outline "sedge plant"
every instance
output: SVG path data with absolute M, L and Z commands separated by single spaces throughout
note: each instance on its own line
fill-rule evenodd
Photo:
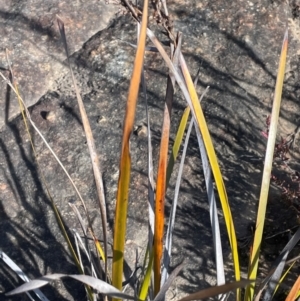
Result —
M 144 1 L 142 14 L 138 14 L 132 4 L 126 0 L 121 1 L 131 13 L 138 26 L 139 32 L 133 69 L 129 87 L 123 127 L 122 144 L 120 155 L 119 174 L 114 224 L 112 268 L 110 272 L 108 261 L 106 204 L 101 170 L 93 136 L 70 62 L 68 61 L 89 150 L 95 179 L 104 241 L 102 245 L 96 237 L 90 221 L 89 230 L 94 242 L 94 248 L 98 257 L 98 262 L 93 262 L 90 253 L 94 251 L 75 233 L 76 240 L 94 266 L 100 267 L 103 273 L 101 275 L 93 269 L 92 275 L 88 275 L 81 262 L 80 248 L 75 248 L 65 232 L 63 224 L 59 222 L 59 210 L 54 206 L 53 208 L 79 271 L 79 275 L 54 274 L 45 276 L 39 279 L 29 281 L 6 295 L 11 295 L 35 290 L 53 280 L 69 277 L 85 284 L 88 298 L 94 301 L 97 297 L 92 288 L 103 296 L 118 300 L 122 299 L 141 300 L 164 300 L 166 292 L 185 264 L 180 265 L 169 275 L 168 268 L 172 254 L 172 237 L 183 166 L 191 130 L 195 128 L 203 167 L 209 205 L 217 273 L 217 286 L 201 290 L 180 299 L 180 301 L 197 300 L 215 296 L 224 301 L 229 291 L 236 291 L 236 300 L 242 300 L 241 288 L 248 286 L 243 295 L 246 301 L 259 300 L 265 290 L 264 300 L 272 300 L 277 284 L 282 281 L 282 275 L 289 252 L 296 244 L 300 237 L 300 231 L 297 231 L 281 254 L 267 278 L 255 289 L 259 259 L 259 253 L 262 237 L 273 157 L 283 84 L 288 41 L 287 30 L 284 37 L 276 85 L 262 184 L 253 248 L 250 258 L 248 280 L 241 280 L 239 258 L 234 222 L 222 174 L 200 101 L 208 90 L 199 98 L 196 92 L 196 82 L 192 81 L 191 75 L 181 50 L 182 34 L 168 30 L 171 46 L 169 55 L 154 34 L 148 27 L 148 0 Z M 136 295 L 122 293 L 124 257 L 129 191 L 131 175 L 130 141 L 134 123 L 140 83 L 142 83 L 145 101 L 148 98 L 143 68 L 147 36 L 155 46 L 151 48 L 160 53 L 169 70 L 167 84 L 156 181 L 154 179 L 151 139 L 151 119 L 146 105 L 148 133 L 149 237 L 139 289 Z M 235 278 L 234 282 L 226 282 L 217 210 L 217 195 L 220 201 L 231 248 Z M 167 187 L 187 128 L 180 165 L 166 238 L 164 243 L 164 228 L 166 221 L 164 212 Z M 175 87 L 178 87 L 187 103 L 176 137 L 173 149 L 169 150 L 170 127 L 172 120 L 171 113 Z M 41 136 L 48 148 L 52 149 L 31 119 L 30 114 L 18 92 L 16 84 L 8 80 L 1 74 L 17 95 L 25 118 Z M 62 19 L 58 17 L 58 22 L 67 58 L 69 59 L 68 47 Z M 299 296 L 299 280 L 297 280 L 291 290 L 287 301 Z M 62 163 L 61 168 L 64 170 L 85 207 L 83 198 Z M 86 239 L 87 233 L 78 210 L 72 206 L 80 224 Z M 167 3 L 163 0 L 164 16 L 168 17 Z M 54 158 L 60 162 L 56 154 L 52 151 Z M 88 209 L 84 211 L 89 220 Z M 216 189 L 212 188 L 216 183 Z

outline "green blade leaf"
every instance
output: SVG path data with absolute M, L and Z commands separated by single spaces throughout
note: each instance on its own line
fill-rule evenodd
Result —
M 264 226 L 266 211 L 269 189 L 271 174 L 273 159 L 274 151 L 276 140 L 277 127 L 279 118 L 281 100 L 284 78 L 286 61 L 288 45 L 288 29 L 286 29 L 283 41 L 279 65 L 274 96 L 270 127 L 266 152 L 261 188 L 256 224 L 256 228 L 254 237 L 253 248 L 251 256 L 248 275 L 249 279 L 256 279 L 258 267 L 260 249 L 262 238 Z M 247 287 L 245 296 L 245 300 L 252 300 L 254 292 L 254 286 Z
M 250 283 L 252 282 L 248 280 L 240 280 L 242 281 L 233 282 L 225 284 L 220 286 L 212 287 L 205 289 L 189 295 L 177 301 L 184 301 L 201 300 L 205 299 L 226 293 L 242 287 L 244 287 Z
M 144 0 L 144 5 L 140 36 L 135 59 L 134 66 L 129 89 L 123 131 L 121 155 L 120 162 L 118 188 L 116 205 L 114 231 L 113 254 L 112 283 L 117 289 L 122 289 L 123 265 L 124 249 L 126 230 L 127 211 L 128 203 L 128 194 L 130 179 L 131 164 L 129 142 L 133 127 L 135 117 L 135 113 L 140 81 L 144 58 L 148 12 L 148 1 Z

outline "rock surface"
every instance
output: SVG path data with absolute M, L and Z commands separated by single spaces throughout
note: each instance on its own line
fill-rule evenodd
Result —
M 8 77 L 8 73 L 4 70 L 8 68 L 6 57 L 6 49 L 8 50 L 9 56 L 13 66 L 14 74 L 23 98 L 25 99 L 28 106 L 32 105 L 38 101 L 52 86 L 54 82 L 61 74 L 66 72 L 65 63 L 65 55 L 57 25 L 56 17 L 58 14 L 65 24 L 67 37 L 71 54 L 80 49 L 87 40 L 96 33 L 108 26 L 109 22 L 115 15 L 120 7 L 113 4 L 108 4 L 103 0 L 75 1 L 66 1 L 52 0 L 48 1 L 38 0 L 23 0 L 19 1 L 7 0 L 0 0 L 0 20 L 1 24 L 0 33 L 1 38 L 0 43 L 0 65 L 1 71 Z M 5 83 L 1 80 L 0 88 L 1 92 L 0 97 L 0 127 L 19 112 L 19 108 L 14 95 L 8 92 Z
M 169 9 L 173 17 L 175 30 L 183 32 L 183 53 L 193 76 L 200 70 L 198 89 L 199 94 L 209 85 L 211 89 L 202 104 L 224 176 L 238 236 L 247 239 L 249 227 L 255 220 L 266 140 L 261 133 L 266 130 L 266 120 L 271 108 L 280 51 L 286 23 L 290 26 L 289 50 L 278 138 L 294 133 L 299 126 L 299 98 L 300 94 L 299 77 L 299 18 L 296 4 L 279 1 L 188 1 L 176 0 L 169 4 Z M 76 273 L 56 223 L 41 175 L 43 173 L 52 195 L 69 229 L 80 228 L 75 216 L 69 207 L 68 202 L 75 203 L 82 212 L 81 206 L 70 184 L 37 135 L 33 134 L 40 165 L 37 170 L 26 133 L 20 117 L 7 124 L 0 134 L 1 167 L 0 176 L 1 200 L 0 232 L 4 234 L 1 240 L 1 249 L 14 259 L 32 279 L 51 272 Z M 127 42 L 136 43 L 135 25 L 130 16 L 126 15 L 118 18 L 106 29 L 94 35 L 72 59 L 76 76 L 91 124 L 101 160 L 106 194 L 110 230 L 113 226 L 115 202 L 118 175 L 120 146 L 127 93 L 135 51 Z M 172 267 L 185 258 L 185 267 L 168 296 L 168 301 L 175 295 L 175 300 L 187 293 L 215 284 L 215 268 L 207 200 L 196 138 L 192 136 L 183 175 L 175 231 Z M 100 215 L 96 199 L 91 166 L 74 93 L 69 75 L 63 75 L 31 110 L 32 118 L 62 161 L 83 194 L 97 234 L 101 239 Z M 125 272 L 125 278 L 129 275 L 135 260 L 135 248 L 143 255 L 147 238 L 147 139 L 136 131 L 131 140 L 132 178 L 129 204 Z M 168 69 L 158 53 L 146 52 L 145 68 L 156 169 Z M 290 205 L 282 199 L 276 190 L 272 189 L 270 195 L 266 238 L 297 225 L 297 212 L 290 211 Z M 75 289 L 68 281 L 42 290 L 53 300 L 80 300 L 85 291 Z M 289 237 L 285 234 L 265 241 L 262 252 L 263 261 L 267 266 L 278 253 Z M 181 115 L 186 105 L 178 89 L 175 96 L 172 114 L 172 144 Z M 228 271 L 227 280 L 232 279 L 229 250 L 223 218 L 220 216 L 226 265 Z M 135 128 L 143 128 L 146 119 L 144 103 L 141 97 L 137 108 Z M 299 156 L 299 140 L 295 139 L 294 149 L 290 151 L 288 166 L 297 171 Z M 1 290 L 7 291 L 20 282 L 13 276 L 6 277 L 8 269 L 4 268 L 0 272 L 1 278 L 6 279 Z M 173 195 L 176 176 L 173 175 L 168 192 L 167 216 Z M 160 41 L 168 41 L 160 28 L 150 21 L 150 27 L 154 29 Z M 242 261 L 243 271 L 247 269 L 247 262 Z M 291 169 L 280 168 L 287 174 Z

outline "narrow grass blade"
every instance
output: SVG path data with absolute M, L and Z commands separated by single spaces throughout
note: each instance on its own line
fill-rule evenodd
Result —
M 49 282 L 60 278 L 65 276 L 67 275 L 61 274 L 52 274 L 54 275 L 49 275 L 42 277 L 41 278 L 32 280 L 28 282 L 5 294 L 6 296 L 10 296 L 26 292 L 37 289 L 49 283 Z
M 102 248 L 100 243 L 98 239 L 94 236 L 94 233 L 91 233 L 92 236 L 97 250 L 100 257 L 104 262 L 106 260 L 105 255 L 103 251 L 103 248 Z
M 118 188 L 115 215 L 114 233 L 113 252 L 113 264 L 112 283 L 116 288 L 121 289 L 122 287 L 123 265 L 124 249 L 126 230 L 127 211 L 128 203 L 128 194 L 130 179 L 131 161 L 130 157 L 129 142 L 133 127 L 138 93 L 144 57 L 144 53 L 146 38 L 146 33 L 148 13 L 148 1 L 144 0 L 144 5 L 140 36 L 135 59 L 134 64 L 133 72 L 130 84 L 129 90 L 123 131 L 121 155 L 120 162 Z
M 280 278 L 282 274 L 288 254 L 287 250 L 286 252 L 283 253 L 283 254 L 281 262 L 280 262 L 270 280 L 266 291 L 264 296 L 263 301 L 271 301 L 273 298 L 274 293 L 276 288 L 279 283 Z
M 196 134 L 198 142 L 200 153 L 202 163 L 203 167 L 205 181 L 208 198 L 210 217 L 212 229 L 214 249 L 216 263 L 217 277 L 217 285 L 221 285 L 225 283 L 225 277 L 223 257 L 221 238 L 220 231 L 218 215 L 215 196 L 213 186 L 211 171 L 204 144 L 199 128 L 195 125 Z M 209 89 L 209 87 L 207 87 L 204 93 L 201 95 L 200 102 Z
M 99 158 L 97 154 L 95 143 L 90 125 L 82 99 L 78 88 L 69 59 L 69 55 L 63 21 L 57 16 L 57 20 L 60 32 L 63 42 L 66 54 L 72 80 L 76 94 L 78 104 L 85 133 L 88 147 L 90 154 L 96 186 L 98 197 L 101 217 L 103 233 L 105 258 L 107 256 L 107 220 L 105 199 L 103 182 L 102 175 L 100 168 L 100 163 Z M 107 261 L 105 261 L 105 279 L 107 274 Z
M 193 122 L 191 121 L 189 126 L 187 132 L 184 145 L 184 148 L 182 152 L 181 160 L 177 176 L 177 181 L 176 181 L 174 197 L 171 208 L 169 221 L 167 230 L 165 246 L 164 252 L 162 273 L 161 286 L 167 281 L 168 277 L 168 270 L 170 262 L 171 256 L 172 243 L 173 231 L 175 223 L 175 219 L 178 199 L 179 195 L 180 186 L 186 153 L 191 132 L 193 126 Z
M 32 148 L 38 167 L 39 165 L 38 158 L 28 126 L 27 119 L 41 138 L 54 157 L 61 167 L 69 179 L 82 203 L 88 218 L 88 216 L 84 201 L 81 196 L 75 184 L 65 168 L 58 158 L 41 133 L 32 120 L 29 112 L 24 102 L 19 93 L 17 85 L 14 80 L 13 70 L 10 67 L 12 79 L 12 82 L 6 79 L 4 75 L 0 71 L 0 76 L 5 80 L 17 97 L 25 126 Z M 43 173 L 42 169 L 40 169 L 41 177 L 43 183 L 46 189 L 47 194 L 50 200 L 54 214 L 56 218 L 57 222 L 67 244 L 74 261 L 74 262 L 78 269 L 79 273 L 83 273 L 81 266 L 67 232 L 59 211 L 52 197 Z M 92 300 L 92 294 L 91 290 L 87 286 L 87 290 L 89 295 L 89 299 Z M 8 65 L 11 66 L 9 59 L 7 54 Z
M 283 41 L 277 77 L 272 111 L 270 127 L 266 152 L 262 182 L 256 223 L 256 228 L 254 238 L 253 249 L 250 260 L 249 271 L 248 275 L 249 279 L 256 279 L 258 267 L 260 249 L 262 238 L 265 219 L 271 174 L 276 137 L 280 108 L 284 77 L 287 53 L 288 43 L 288 29 L 286 29 Z M 247 288 L 245 296 L 245 300 L 252 300 L 254 292 L 254 286 L 252 286 Z
M 27 125 L 26 118 L 34 129 L 38 134 L 62 169 L 70 181 L 84 208 L 90 227 L 92 226 L 90 222 L 89 217 L 85 203 L 77 187 L 69 174 L 57 156 L 44 137 L 35 124 L 32 120 L 29 112 L 26 106 L 24 101 L 19 94 L 18 90 L 17 85 L 13 84 L 8 80 L 4 76 L 0 71 L 0 75 L 9 86 L 16 95 L 20 104 L 20 109 L 21 107 L 22 114 L 32 147 L 36 159 L 37 156 L 32 140 L 29 129 Z M 79 272 L 83 273 L 81 266 L 69 237 L 66 231 L 65 227 L 58 209 L 55 204 L 53 199 L 50 193 L 49 189 L 42 172 L 41 171 L 42 181 L 46 188 L 47 194 L 50 200 L 56 219 L 69 248 L 75 264 L 77 267 Z M 87 287 L 88 295 L 89 299 L 92 300 L 92 292 L 89 287 Z
M 193 109 L 191 99 L 184 80 L 181 76 L 177 70 L 166 52 L 154 34 L 150 29 L 147 29 L 147 34 L 150 39 L 155 46 L 158 51 L 159 52 L 166 63 L 168 67 L 174 76 L 176 80 L 176 81 L 180 88 L 182 92 L 192 111 L 193 111 Z
M 95 269 L 91 255 L 89 251 L 86 247 L 82 240 L 82 239 L 79 234 L 76 230 L 77 229 L 74 229 L 72 230 L 75 238 L 79 243 L 89 261 L 91 266 L 90 268 L 91 268 L 92 275 L 93 277 L 97 277 L 96 271 Z M 79 254 L 79 251 L 78 252 Z M 79 255 L 78 256 L 79 258 Z
M 85 204 L 85 203 L 77 187 L 68 172 L 63 165 L 57 156 L 44 137 L 40 131 L 32 120 L 29 112 L 26 106 L 24 101 L 19 94 L 12 83 L 6 79 L 4 75 L 0 72 L 0 76 L 4 79 L 11 88 L 21 102 L 24 109 L 25 113 L 26 116 L 31 125 L 40 137 L 55 159 L 61 167 L 64 172 L 68 178 L 81 202 L 83 206 L 87 216 L 87 218 L 89 218 Z M 51 201 L 53 208 L 56 217 L 63 234 L 67 242 L 75 262 L 75 263 L 79 269 L 80 270 L 81 269 L 75 252 L 73 248 L 69 238 L 66 232 L 64 225 L 57 207 L 56 207 L 54 202 L 52 198 L 46 183 L 44 180 L 43 174 L 42 172 L 43 182 L 47 190 L 47 193 Z M 37 158 L 36 153 L 35 153 L 35 158 L 36 156 Z M 35 152 L 35 148 L 34 151 Z
M 86 227 L 84 223 L 83 219 L 79 211 L 75 205 L 70 202 L 68 203 L 71 208 L 76 216 L 79 222 L 83 233 L 85 237 L 87 236 Z
M 78 275 L 56 274 L 52 274 L 48 275 L 42 277 L 38 279 L 32 280 L 7 293 L 6 292 L 6 296 L 10 296 L 22 293 L 39 288 L 45 285 L 54 280 L 58 280 L 62 278 L 67 277 L 74 279 L 83 283 L 91 287 L 92 287 L 100 293 L 111 297 L 115 297 L 121 299 L 127 299 L 134 300 L 135 298 L 129 295 L 122 292 L 111 285 L 99 279 L 95 278 L 91 276 L 83 275 Z
M 172 151 L 171 155 L 169 159 L 167 170 L 167 185 L 168 185 L 173 169 L 175 162 L 176 161 L 180 146 L 182 142 L 184 133 L 186 128 L 190 112 L 190 108 L 188 106 L 184 111 L 178 128 L 172 149 Z M 195 87 L 197 84 L 200 72 L 200 69 L 199 69 L 195 78 L 194 83 Z M 202 95 L 200 100 L 201 102 L 202 97 Z
M 75 243 L 75 245 L 77 253 L 77 257 L 79 261 L 81 268 L 83 271 L 84 273 L 84 269 L 83 265 L 80 251 L 77 238 L 73 230 L 73 235 Z
M 158 168 L 156 188 L 155 213 L 155 221 L 154 244 L 154 291 L 155 295 L 159 292 L 160 288 L 161 261 L 163 246 L 164 224 L 164 208 L 165 204 L 166 182 L 166 178 L 167 162 L 169 142 L 170 120 L 171 116 L 171 109 L 173 98 L 174 88 L 170 77 L 168 78 L 166 100 L 165 105 L 163 122 L 160 149 Z
M 233 256 L 236 280 L 240 280 L 240 272 L 238 256 L 236 235 L 235 232 L 232 217 L 224 184 L 218 163 L 212 143 L 202 110 L 198 101 L 196 92 L 192 84 L 192 82 L 184 60 L 181 54 L 180 61 L 182 67 L 184 65 L 186 80 L 191 91 L 191 95 L 190 95 L 182 78 L 172 63 L 164 49 L 151 30 L 147 29 L 147 34 L 159 52 L 174 75 L 179 86 L 184 96 L 190 107 L 194 117 L 197 122 L 197 126 L 200 127 L 201 132 L 212 168 L 217 187 L 221 201 L 226 223 L 228 233 Z M 192 103 L 191 97 L 194 99 Z M 240 298 L 239 293 L 238 296 Z
M 140 292 L 139 299 L 143 301 L 146 300 L 146 299 L 148 292 L 151 279 L 152 270 L 153 264 L 153 259 L 154 257 L 153 250 L 152 250 L 149 255 L 149 260 L 145 275 L 141 288 Z
M 166 187 L 168 187 L 169 182 L 174 166 L 183 138 L 187 123 L 190 112 L 190 108 L 186 108 L 182 116 L 176 135 L 173 146 L 171 155 L 169 159 L 168 164 L 166 178 Z
M 92 258 L 91 255 L 90 257 L 91 251 L 89 247 L 87 235 L 86 228 L 84 224 L 83 218 L 82 217 L 79 211 L 75 205 L 69 202 L 69 205 L 73 211 L 75 215 L 76 215 L 79 222 L 84 236 L 85 244 L 84 246 L 85 250 L 88 250 L 89 258 L 90 262 Z M 78 234 L 77 230 L 73 230 L 74 233 L 74 231 Z M 96 278 L 96 275 L 92 275 L 95 276 Z M 99 273 L 98 275 L 100 275 Z M 103 254 L 104 256 L 104 253 Z
M 187 85 L 191 98 L 195 114 L 194 118 L 197 122 L 197 126 L 199 127 L 201 134 L 209 160 L 213 173 L 221 203 L 223 211 L 228 234 L 233 256 L 234 265 L 236 281 L 240 279 L 240 272 L 238 255 L 236 234 L 235 232 L 233 220 L 225 187 L 216 155 L 209 132 L 202 109 L 198 100 L 197 94 L 190 75 L 184 59 L 181 54 L 181 65 L 183 74 L 186 81 Z
M 75 279 L 92 287 L 96 290 L 102 294 L 120 299 L 126 299 L 135 300 L 135 297 L 129 295 L 124 293 L 117 289 L 113 286 L 99 279 L 86 275 L 69 275 L 69 277 Z
M 168 12 L 166 1 L 167 0 L 161 0 L 161 2 L 164 8 L 165 15 L 168 16 L 169 15 Z
M 200 151 L 201 155 L 204 172 L 207 191 L 210 208 L 210 215 L 212 227 L 214 246 L 216 262 L 217 274 L 217 284 L 220 285 L 225 283 L 225 279 L 223 259 L 221 241 L 218 218 L 212 180 L 211 177 L 211 173 L 205 149 L 200 132 L 198 127 L 195 127 Z M 194 123 L 194 118 L 191 122 L 186 136 L 186 140 L 179 169 L 178 174 L 177 180 L 175 188 L 174 200 L 172 204 L 169 223 L 167 231 L 164 255 L 163 265 L 162 280 L 162 284 L 167 278 L 167 267 L 168 267 L 171 255 L 172 230 L 173 230 L 176 211 L 177 202 L 182 171 L 187 145 L 191 129 Z M 208 90 L 208 87 L 202 95 L 201 94 L 200 102 Z M 190 110 L 188 107 L 185 111 L 188 117 Z
M 167 188 L 166 183 L 167 161 L 169 145 L 170 124 L 171 118 L 171 112 L 174 93 L 175 83 L 175 79 L 173 74 L 170 70 L 167 82 L 167 87 L 163 121 L 161 138 L 159 158 L 158 167 L 156 188 L 155 211 L 155 221 L 154 244 L 154 293 L 155 295 L 159 292 L 161 283 L 161 263 L 163 247 L 164 223 L 164 212 L 166 188 Z M 175 52 L 171 51 L 173 58 L 173 63 L 176 69 L 178 63 L 181 47 L 181 35 L 178 38 L 178 44 Z
M 277 284 L 278 284 L 282 274 L 284 267 L 286 263 L 287 256 L 300 240 L 300 228 L 298 228 L 297 232 L 296 232 L 282 251 L 280 255 L 276 260 L 274 264 L 276 268 L 275 270 L 268 281 L 268 286 L 266 292 L 264 296 L 263 301 L 267 301 L 272 300 Z
M 212 287 L 208 288 L 192 294 L 178 300 L 179 301 L 184 301 L 201 300 L 206 299 L 232 291 L 236 289 L 244 287 L 250 283 L 252 282 L 249 280 L 240 280 L 242 281 L 238 281 L 225 284 L 220 286 Z
M 203 142 L 199 132 L 199 128 L 196 128 L 197 137 L 201 155 L 205 178 L 206 187 L 208 198 L 210 215 L 210 219 L 212 228 L 213 239 L 215 258 L 216 263 L 217 279 L 217 284 L 220 285 L 225 283 L 225 278 L 223 256 L 220 229 L 217 208 L 216 204 L 216 200 L 214 192 L 210 166 L 209 165 L 207 156 Z
M 276 293 L 278 289 L 283 282 L 286 277 L 287 276 L 294 265 L 294 262 L 293 264 L 289 266 L 285 273 L 283 274 L 278 283 L 274 291 L 273 298 Z
M 20 278 L 25 282 L 29 282 L 30 281 L 28 277 L 26 275 L 21 269 L 7 254 L 2 251 L 0 251 L 0 257 L 19 277 Z M 32 290 L 38 298 L 42 301 L 49 301 L 46 297 L 39 289 Z M 28 297 L 32 300 L 35 300 L 31 297 L 28 293 Z
M 146 81 L 144 75 L 144 67 L 142 70 L 141 79 L 143 92 L 145 103 L 145 108 L 147 124 L 147 130 L 148 152 L 148 201 L 149 223 L 149 233 L 148 246 L 150 253 L 152 248 L 153 243 L 154 229 L 155 218 L 154 211 L 154 203 L 155 189 L 155 185 L 153 173 L 154 168 L 153 167 L 153 151 L 152 147 L 151 128 L 149 112 L 148 107 L 147 91 L 146 86 Z
M 276 268 L 273 268 L 268 274 L 268 275 L 263 281 L 260 285 L 256 292 L 255 291 L 255 296 L 254 300 L 257 301 L 261 300 L 261 296 L 265 288 L 273 274 Z M 295 257 L 297 258 L 293 258 L 285 263 L 286 265 L 290 264 L 290 265 L 282 277 L 281 279 L 282 281 L 292 268 L 299 258 L 299 256 Z M 278 289 L 278 287 L 277 285 L 275 292 L 276 294 L 276 290 Z
M 146 81 L 144 75 L 144 67 L 142 70 L 141 79 L 144 98 L 145 102 L 145 106 L 147 125 L 148 154 L 148 204 L 149 222 L 148 245 L 147 251 L 145 256 L 143 269 L 141 270 L 144 274 L 147 257 L 147 253 L 149 256 L 149 260 L 145 275 L 141 287 L 139 297 L 140 300 L 145 300 L 148 294 L 150 282 L 151 282 L 151 278 L 153 265 L 153 261 L 154 255 L 152 250 L 154 233 L 155 216 L 154 211 L 155 186 L 153 172 L 153 154 L 151 132 L 151 128 L 147 96 Z M 139 22 L 137 23 L 139 28 L 140 28 Z
M 162 286 L 159 292 L 156 296 L 154 300 L 155 301 L 162 301 L 165 299 L 165 295 L 167 291 L 173 282 L 176 277 L 182 269 L 184 266 L 184 262 L 182 262 L 182 263 L 178 265 L 170 275 L 168 279 Z
M 154 208 L 155 190 L 155 186 L 153 172 L 153 152 L 152 145 L 150 120 L 149 115 L 147 99 L 146 90 L 146 86 L 144 76 L 144 74 L 142 74 L 142 78 L 143 88 L 145 98 L 146 106 L 147 124 L 148 154 L 148 197 L 149 207 L 148 205 L 149 211 L 149 233 L 148 246 L 150 251 L 151 251 L 153 243 L 154 229 L 155 219 Z
M 212 226 L 213 238 L 216 262 L 217 276 L 217 284 L 220 285 L 225 283 L 225 277 L 223 259 L 221 240 L 219 226 L 218 217 L 215 198 L 213 189 L 213 185 L 211 175 L 211 171 L 209 165 L 208 160 L 202 138 L 198 127 L 195 127 L 202 161 L 208 197 L 210 209 L 210 217 Z M 165 249 L 164 254 L 162 278 L 162 282 L 163 284 L 167 277 L 167 269 L 171 255 L 172 230 L 174 226 L 174 220 L 172 224 L 169 223 L 167 231 Z M 174 145 L 177 145 L 175 153 L 177 154 L 186 125 L 186 121 L 188 117 L 190 110 L 188 107 L 184 112 L 179 128 L 181 133 L 177 134 Z M 170 218 L 169 222 L 174 218 L 173 216 L 176 212 L 176 206 L 178 194 L 179 184 L 177 180 L 175 191 L 174 201 L 171 208 Z M 209 87 L 208 86 L 204 93 L 201 95 L 200 102 L 203 98 L 207 92 Z M 193 84 L 196 86 L 197 80 L 199 73 L 199 71 Z M 178 179 L 181 172 L 181 164 L 178 173 Z M 190 129 L 186 136 L 186 140 L 188 140 Z M 185 147 L 182 156 L 182 160 L 185 155 Z M 194 119 L 192 119 L 191 126 L 194 122 Z M 174 147 L 173 152 L 174 154 Z
M 191 122 L 186 135 L 184 147 L 182 155 L 176 183 L 175 188 L 174 198 L 172 203 L 167 231 L 164 251 L 163 258 L 162 275 L 161 280 L 161 286 L 164 284 L 168 277 L 168 269 L 171 259 L 172 239 L 176 213 L 177 204 L 179 193 L 180 185 L 182 174 L 184 162 L 189 139 L 192 127 L 192 122 Z M 188 106 L 184 111 L 180 123 L 179 128 L 177 132 L 171 156 L 169 160 L 167 171 L 167 177 L 166 184 L 167 186 L 173 169 L 174 164 L 178 154 L 179 150 L 183 137 L 187 124 L 188 118 L 190 113 L 190 109 Z M 196 85 L 198 80 L 199 72 L 198 70 L 194 83 Z
M 287 301 L 292 301 L 296 300 L 297 297 L 299 293 L 300 289 L 300 276 L 299 276 L 293 286 L 286 299 L 284 300 Z

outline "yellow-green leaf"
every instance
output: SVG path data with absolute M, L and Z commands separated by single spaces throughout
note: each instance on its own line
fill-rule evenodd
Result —
M 257 212 L 256 228 L 254 237 L 253 250 L 251 256 L 249 267 L 248 278 L 255 280 L 257 275 L 258 266 L 260 249 L 262 238 L 265 219 L 268 196 L 274 151 L 276 140 L 277 127 L 278 123 L 280 108 L 282 93 L 284 78 L 286 61 L 288 45 L 288 29 L 286 29 L 283 42 L 282 47 L 278 71 L 275 90 L 271 118 L 270 128 L 268 136 L 268 140 L 265 158 L 264 168 L 259 201 L 258 214 Z M 247 288 L 245 296 L 245 300 L 249 301 L 253 299 L 254 291 L 254 285 Z
M 196 91 L 187 67 L 183 56 L 181 56 L 181 65 L 183 73 L 188 89 L 192 103 L 193 109 L 197 123 L 201 132 L 204 143 L 215 180 L 223 211 L 228 234 L 233 256 L 236 280 L 240 280 L 240 272 L 238 255 L 236 234 L 235 231 L 231 212 L 225 187 L 218 162 L 217 157 L 213 145 L 206 122 Z
M 169 159 L 167 170 L 166 186 L 168 186 L 168 185 L 173 169 L 179 150 L 180 146 L 182 142 L 183 137 L 186 127 L 188 119 L 190 113 L 190 109 L 188 106 L 184 111 L 180 123 L 175 139 L 171 155 Z
M 138 93 L 144 58 L 148 12 L 148 0 L 144 0 L 144 4 L 143 13 L 140 36 L 139 38 L 132 76 L 129 89 L 123 131 L 121 155 L 120 162 L 119 176 L 117 198 L 116 205 L 114 231 L 113 254 L 112 285 L 119 289 L 122 289 L 123 265 L 124 249 L 126 230 L 127 211 L 128 203 L 128 192 L 129 188 L 131 163 L 129 145 L 130 136 L 132 132 L 133 128 Z

